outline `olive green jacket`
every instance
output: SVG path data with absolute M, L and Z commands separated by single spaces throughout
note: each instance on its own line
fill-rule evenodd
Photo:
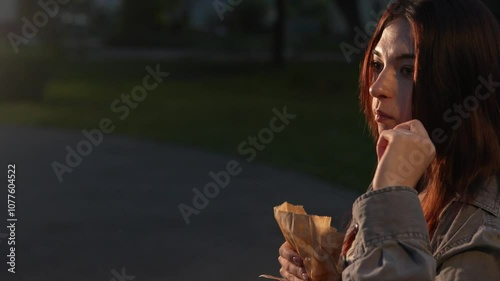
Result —
M 370 190 L 358 198 L 353 205 L 353 221 L 348 231 L 356 231 L 356 237 L 343 262 L 342 281 L 356 281 L 379 280 L 383 281 L 400 280 L 409 281 L 413 280 L 424 281 L 428 280 L 453 281 L 473 280 L 484 281 L 500 281 L 500 180 L 493 177 L 487 182 L 473 202 L 468 203 L 455 215 L 447 211 L 451 205 L 462 201 L 458 196 L 442 211 L 436 234 L 430 239 L 419 198 L 415 189 L 400 186 L 390 187 L 374 191 Z

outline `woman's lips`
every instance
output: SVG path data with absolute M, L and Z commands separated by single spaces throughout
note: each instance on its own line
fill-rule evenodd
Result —
M 376 110 L 375 113 L 375 121 L 380 123 L 385 122 L 391 120 L 395 119 L 394 118 L 386 113 L 382 111 L 378 110 Z

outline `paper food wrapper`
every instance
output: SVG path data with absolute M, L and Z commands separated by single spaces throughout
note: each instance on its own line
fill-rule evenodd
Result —
M 341 267 L 339 261 L 344 235 L 331 226 L 331 217 L 324 216 L 308 215 L 302 206 L 296 206 L 286 202 L 281 205 L 274 207 L 274 216 L 287 242 L 290 243 L 303 260 L 305 268 L 309 276 L 312 281 L 337 281 L 341 279 Z M 277 280 L 285 280 L 285 279 L 268 275 L 261 275 L 260 277 Z

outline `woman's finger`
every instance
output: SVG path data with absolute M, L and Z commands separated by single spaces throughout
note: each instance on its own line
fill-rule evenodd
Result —
M 415 119 L 398 125 L 393 130 L 407 134 L 415 133 L 418 137 L 413 139 L 421 148 L 422 146 L 422 151 L 429 155 L 435 155 L 435 148 L 424 126 L 419 120 Z
M 280 271 L 279 271 L 282 277 L 286 278 L 286 280 L 291 281 L 303 281 L 308 279 L 303 279 L 296 276 L 295 276 L 286 270 L 287 269 L 281 268 Z
M 280 256 L 278 259 L 278 260 L 281 265 L 283 269 L 290 273 L 294 276 L 298 278 L 302 278 L 303 274 L 307 272 L 306 271 L 304 267 L 300 267 Z
M 394 138 L 397 133 L 393 130 L 385 130 L 380 133 L 376 148 L 377 155 L 378 161 L 380 161 L 386 150 L 389 144 Z
M 303 266 L 303 262 L 298 253 L 294 251 L 290 244 L 287 242 L 286 242 L 282 244 L 282 245 L 279 249 L 279 254 L 284 258 L 292 262 L 298 266 Z
M 429 138 L 428 134 L 425 128 L 422 123 L 418 120 L 414 119 L 409 121 L 399 124 L 392 129 L 396 130 L 400 129 L 409 131 L 418 135 L 425 138 Z

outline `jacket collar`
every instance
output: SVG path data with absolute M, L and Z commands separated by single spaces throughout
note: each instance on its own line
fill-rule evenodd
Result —
M 478 193 L 474 200 L 467 202 L 490 213 L 497 217 L 500 217 L 500 194 L 499 189 L 500 179 L 494 176 L 487 179 L 483 186 Z M 458 196 L 451 201 L 466 202 L 464 198 Z

